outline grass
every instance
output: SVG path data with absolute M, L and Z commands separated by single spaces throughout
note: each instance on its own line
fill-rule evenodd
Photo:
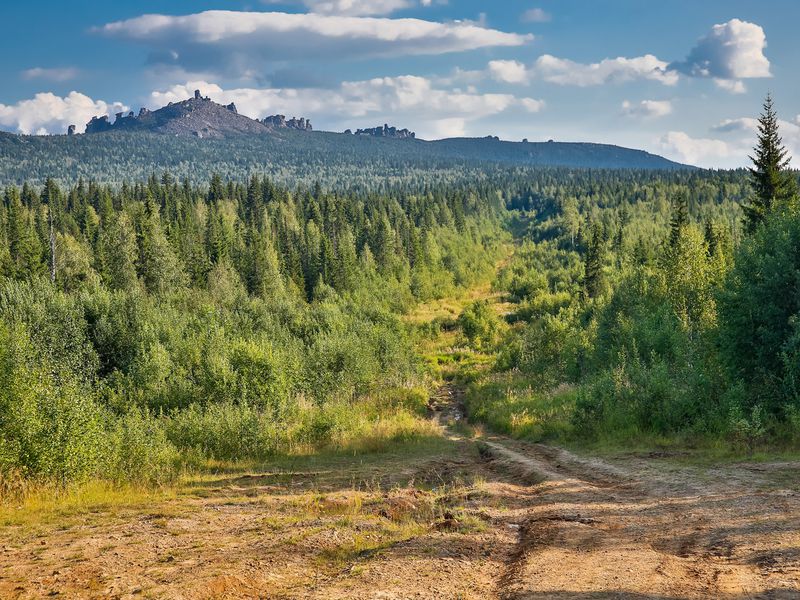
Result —
M 76 515 L 112 510 L 141 508 L 155 502 L 161 503 L 177 497 L 177 489 L 173 487 L 165 488 L 155 488 L 143 486 L 116 485 L 106 481 L 93 480 L 63 488 L 48 484 L 42 484 L 31 489 L 21 498 L 0 504 L 0 526 L 29 526 L 62 522 Z
M 357 484 L 362 487 L 378 487 L 383 473 L 393 469 L 399 481 L 404 464 L 412 464 L 415 459 L 448 452 L 453 443 L 441 436 L 437 429 L 435 437 L 390 441 L 380 444 L 380 451 L 365 451 L 364 447 L 340 449 L 313 454 L 275 457 L 266 462 L 208 460 L 194 470 L 186 472 L 173 484 L 161 487 L 122 485 L 100 480 L 92 480 L 64 487 L 48 484 L 30 485 L 23 497 L 5 498 L 0 505 L 0 527 L 47 525 L 68 522 L 71 518 L 89 513 L 115 512 L 165 506 L 168 502 L 182 498 L 207 496 L 210 492 L 219 493 L 219 488 L 232 485 L 241 478 L 259 477 L 272 484 L 285 485 L 300 481 L 311 487 L 305 490 L 311 492 L 315 486 L 351 487 Z M 374 484 L 364 481 L 372 472 L 376 480 Z
M 562 443 L 568 440 L 572 432 L 571 418 L 575 404 L 575 390 L 568 386 L 560 386 L 553 390 L 543 393 L 533 389 L 528 379 L 515 371 L 490 375 L 479 379 L 468 386 L 466 403 L 470 419 L 486 424 L 490 429 L 515 438 L 533 441 L 555 440 Z

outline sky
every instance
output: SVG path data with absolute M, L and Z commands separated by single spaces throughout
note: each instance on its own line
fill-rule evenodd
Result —
M 159 106 L 188 98 L 196 88 L 220 103 L 236 102 L 239 112 L 256 119 L 273 114 L 309 117 L 316 129 L 335 131 L 388 124 L 412 129 L 423 139 L 495 135 L 508 140 L 590 141 L 634 147 L 703 167 L 728 168 L 745 166 L 754 141 L 755 120 L 767 91 L 774 95 L 784 141 L 800 167 L 800 58 L 796 38 L 800 7 L 796 0 L 499 0 L 140 0 L 126 3 L 79 0 L 4 0 L 0 5 L 0 130 L 28 134 L 64 134 L 68 125 L 77 124 L 79 132 L 92 116 Z

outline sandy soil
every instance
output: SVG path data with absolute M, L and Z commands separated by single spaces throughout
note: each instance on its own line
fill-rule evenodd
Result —
M 101 507 L 85 514 L 69 514 L 34 525 L 0 528 L 0 598 L 135 598 L 470 598 L 589 599 L 800 598 L 800 501 L 797 463 L 744 463 L 711 468 L 682 465 L 667 455 L 627 456 L 608 462 L 574 455 L 562 449 L 499 438 L 467 440 L 453 434 L 447 439 L 400 453 L 368 457 L 311 458 L 253 473 L 222 473 L 189 483 L 176 498 L 128 508 Z M 458 419 L 458 393 L 445 388 L 433 403 L 433 413 L 443 424 Z

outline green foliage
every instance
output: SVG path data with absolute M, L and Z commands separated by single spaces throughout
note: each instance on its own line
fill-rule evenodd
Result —
M 796 176 L 789 169 L 791 158 L 780 137 L 778 118 L 774 108 L 772 97 L 768 93 L 763 106 L 763 111 L 758 120 L 758 141 L 752 158 L 753 167 L 749 168 L 750 178 L 754 196 L 748 205 L 743 206 L 747 229 L 751 232 L 769 216 L 774 209 L 784 207 L 796 200 L 798 191 Z
M 84 387 L 67 372 L 53 370 L 54 366 L 43 356 L 37 355 L 25 326 L 0 326 L 0 445 L 0 471 L 20 470 L 24 476 L 50 478 L 59 481 L 81 478 L 92 474 L 100 456 L 103 421 L 102 414 Z
M 800 305 L 797 294 L 791 291 L 798 289 L 800 262 L 800 214 L 793 210 L 785 214 L 774 215 L 738 248 L 734 264 L 719 294 L 719 332 L 720 348 L 733 381 L 741 381 L 746 391 L 747 400 L 744 409 L 748 410 L 760 404 L 768 415 L 780 415 L 786 404 L 800 406 L 797 386 L 798 376 L 798 331 L 797 327 Z
M 570 420 L 575 408 L 575 390 L 565 386 L 546 392 L 537 392 L 528 379 L 510 374 L 493 375 L 489 380 L 471 384 L 467 389 L 466 404 L 471 420 L 485 423 L 495 430 L 514 437 L 535 441 L 564 441 L 572 435 L 573 427 Z
M 458 317 L 458 324 L 468 344 L 476 350 L 491 349 L 497 341 L 500 331 L 501 320 L 493 310 L 489 302 L 485 300 L 480 300 L 469 304 Z
M 279 453 L 330 449 L 381 450 L 387 443 L 438 434 L 423 418 L 426 396 L 404 391 L 423 377 L 400 313 L 421 299 L 452 293 L 485 278 L 493 268 L 504 233 L 501 228 L 502 206 L 488 186 L 471 195 L 438 187 L 435 193 L 372 195 L 282 188 L 261 177 L 252 177 L 246 186 L 216 177 L 208 190 L 178 185 L 167 175 L 115 190 L 81 182 L 63 194 L 51 180 L 39 194 L 32 186 L 7 190 L 0 214 L 0 338 L 0 379 L 5 384 L 0 396 L 0 476 L 65 482 L 90 477 L 160 483 L 175 477 L 182 467 L 207 458 L 223 460 L 261 459 Z M 56 215 L 56 280 L 48 280 L 49 209 Z

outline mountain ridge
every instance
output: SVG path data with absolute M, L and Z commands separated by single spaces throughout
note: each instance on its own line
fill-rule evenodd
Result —
M 589 169 L 666 170 L 695 169 L 642 150 L 588 142 L 520 142 L 501 140 L 495 136 L 449 138 L 430 141 L 416 138 L 411 130 L 385 126 L 363 130 L 359 134 L 314 131 L 308 119 L 275 115 L 259 121 L 239 114 L 234 103 L 224 106 L 201 96 L 198 90 L 192 98 L 151 111 L 143 108 L 138 115 L 119 113 L 113 123 L 106 117 L 96 117 L 86 125 L 87 134 L 76 135 L 72 126 L 68 135 L 32 136 L 0 132 L 0 185 L 50 177 L 69 182 L 84 178 L 116 183 L 164 170 L 196 181 L 206 179 L 215 171 L 233 178 L 268 172 L 286 180 L 324 179 L 353 181 L 415 177 L 414 173 L 496 167 L 555 167 Z

